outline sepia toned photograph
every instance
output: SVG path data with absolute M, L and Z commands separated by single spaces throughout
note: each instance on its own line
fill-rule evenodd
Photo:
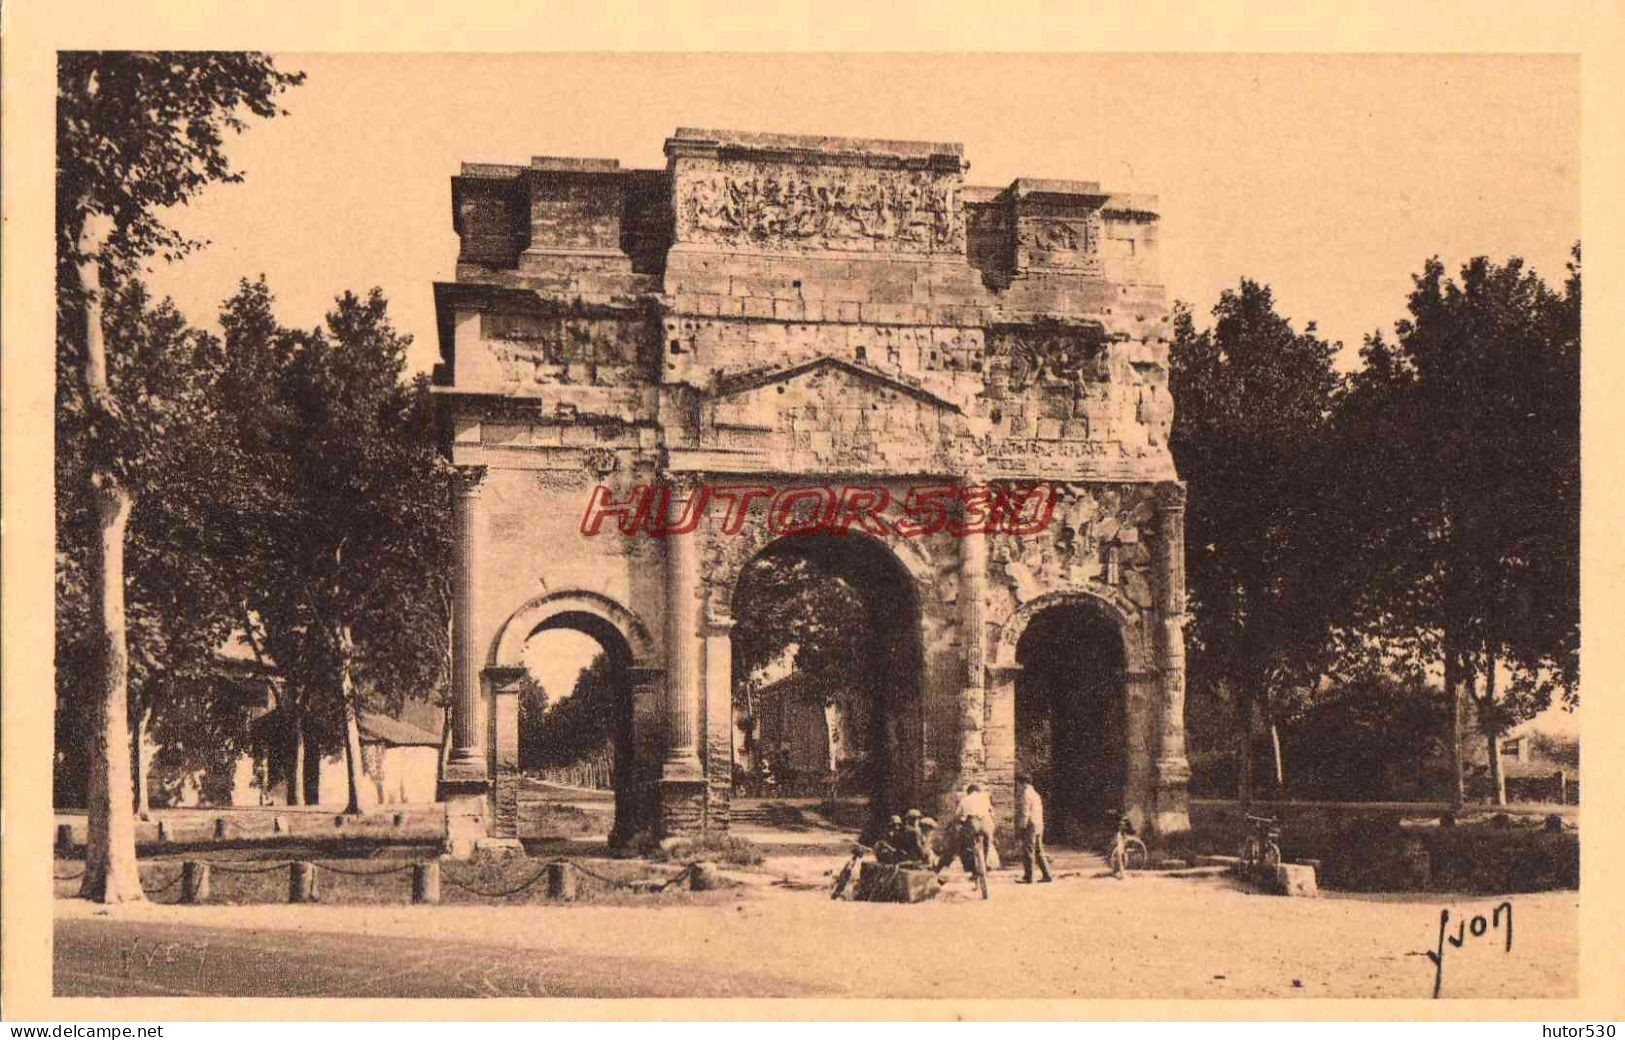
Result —
M 61 50 L 55 68 L 54 668 L 49 985 L 56 998 L 868 998 L 890 1000 L 1576 999 L 1580 994 L 1581 74 L 1576 54 L 484 54 Z

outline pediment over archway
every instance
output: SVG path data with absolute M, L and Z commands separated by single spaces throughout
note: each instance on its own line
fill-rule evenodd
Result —
M 781 368 L 764 368 L 720 378 L 701 404 L 701 447 L 757 456 L 777 468 L 801 471 L 933 472 L 951 469 L 976 448 L 960 406 L 910 381 L 844 358 L 823 357 Z

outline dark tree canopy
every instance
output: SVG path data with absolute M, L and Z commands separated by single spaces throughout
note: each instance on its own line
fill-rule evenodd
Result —
M 1189 491 L 1186 538 L 1188 591 L 1191 607 L 1189 675 L 1195 703 L 1223 692 L 1240 700 L 1242 725 L 1248 725 L 1251 704 L 1275 714 L 1287 710 L 1325 665 L 1336 602 L 1323 582 L 1325 560 L 1335 550 L 1336 520 L 1325 511 L 1330 477 L 1323 441 L 1342 381 L 1332 364 L 1339 345 L 1319 337 L 1312 322 L 1300 333 L 1277 310 L 1269 287 L 1245 278 L 1235 290 L 1226 290 L 1212 311 L 1213 327 L 1199 330 L 1188 306 L 1175 306 L 1170 385 L 1177 406 L 1170 444 Z

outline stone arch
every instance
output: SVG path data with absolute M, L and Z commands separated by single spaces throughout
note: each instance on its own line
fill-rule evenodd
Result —
M 733 595 L 745 581 L 748 564 L 781 547 L 791 548 L 802 539 L 816 540 L 813 552 L 857 564 L 883 564 L 878 571 L 856 572 L 871 574 L 885 587 L 882 591 L 867 582 L 861 594 L 867 599 L 878 592 L 897 613 L 885 613 L 897 622 L 880 633 L 885 646 L 879 676 L 892 675 L 893 681 L 878 680 L 864 701 L 872 772 L 859 784 L 873 822 L 918 803 L 925 784 L 925 724 L 928 692 L 932 687 L 926 635 L 927 600 L 935 583 L 933 567 L 920 546 L 855 531 L 839 536 L 823 529 L 803 532 L 736 539 L 743 545 L 730 553 L 727 564 L 708 570 L 711 617 L 732 617 Z M 738 627 L 730 626 L 728 639 L 736 638 Z
M 1117 635 L 1122 654 L 1121 689 L 1113 695 L 1120 723 L 1102 722 L 1108 743 L 1094 749 L 1086 758 L 1098 762 L 1097 753 L 1108 758 L 1120 754 L 1120 777 L 1095 790 L 1121 799 L 1120 807 L 1139 828 L 1150 822 L 1153 805 L 1151 762 L 1155 708 L 1152 697 L 1156 676 L 1153 636 L 1135 604 L 1113 587 L 1093 583 L 1046 592 L 1020 603 L 999 623 L 987 670 L 989 717 L 1001 723 L 995 745 L 988 748 L 993 785 L 1013 789 L 1018 753 L 1017 688 L 1027 671 L 1016 653 L 1033 623 L 1052 609 L 1081 609 Z M 1082 804 L 1058 798 L 1052 806 L 1060 832 L 1090 819 L 1077 813 Z M 1077 776 L 1072 775 L 1062 790 L 1073 791 Z
M 1054 606 L 1082 605 L 1104 617 L 1116 627 L 1122 639 L 1125 667 L 1130 675 L 1142 675 L 1154 668 L 1154 648 L 1139 611 L 1133 603 L 1115 589 L 1093 585 L 1086 588 L 1059 590 L 1045 593 L 1023 602 L 1013 610 L 1001 625 L 989 665 L 991 669 L 1010 670 L 1019 668 L 1016 652 L 1022 636 L 1033 619 L 1044 610 Z
M 753 524 L 734 535 L 723 534 L 713 528 L 706 549 L 706 576 L 708 612 L 714 617 L 731 617 L 733 596 L 745 567 L 776 542 L 797 536 L 793 534 L 773 534 L 766 524 Z M 936 567 L 918 539 L 898 538 L 881 538 L 865 532 L 850 531 L 839 537 L 870 543 L 886 551 L 910 578 L 916 602 L 923 605 L 936 580 Z
M 646 627 L 635 613 L 608 596 L 587 590 L 569 589 L 541 594 L 528 601 L 511 615 L 499 631 L 488 656 L 487 665 L 496 668 L 523 668 L 525 644 L 533 633 L 552 618 L 567 614 L 586 615 L 613 629 L 625 644 L 631 654 L 630 667 L 656 670 L 660 664 L 657 648 Z

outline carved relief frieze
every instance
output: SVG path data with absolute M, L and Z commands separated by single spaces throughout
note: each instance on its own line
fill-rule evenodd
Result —
M 1111 378 L 1107 338 L 1098 329 L 1033 326 L 1003 330 L 991 337 L 988 365 L 989 377 L 999 376 L 1011 392 L 1022 392 L 1036 384 L 1051 386 L 1108 382 Z
M 1151 607 L 1154 576 L 1147 538 L 1155 533 L 1156 493 L 1151 486 L 1136 484 L 1055 484 L 1057 499 L 1050 525 L 1036 534 L 990 534 L 991 576 L 998 575 L 1019 603 L 1058 590 L 1100 587 L 1114 590 L 1138 610 Z
M 676 240 L 773 249 L 881 250 L 911 252 L 963 252 L 965 229 L 956 176 L 929 171 L 852 168 L 831 169 L 758 162 L 725 164 L 713 169 L 688 170 L 680 179 Z

